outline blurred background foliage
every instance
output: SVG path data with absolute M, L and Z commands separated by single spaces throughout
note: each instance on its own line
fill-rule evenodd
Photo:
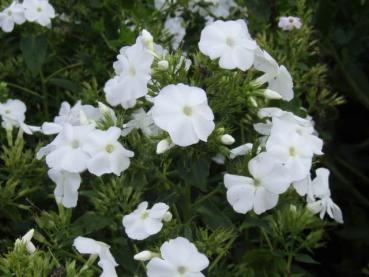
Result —
M 295 92 L 299 97 L 283 107 L 290 110 L 303 105 L 316 121 L 318 131 L 325 141 L 325 155 L 321 163 L 332 171 L 331 186 L 334 200 L 342 209 L 345 222 L 343 226 L 327 225 L 328 232 L 321 232 L 321 222 L 310 217 L 298 202 L 296 212 L 291 212 L 289 206 L 281 205 L 276 212 L 261 218 L 250 215 L 246 217 L 235 214 L 227 204 L 219 207 L 213 203 L 224 202 L 224 190 L 221 180 L 212 178 L 210 173 L 225 170 L 200 157 L 193 170 L 200 168 L 200 175 L 188 174 L 188 165 L 168 159 L 164 161 L 146 153 L 153 153 L 152 144 L 140 140 L 138 133 L 129 143 L 135 149 L 141 147 L 142 164 L 133 163 L 131 176 L 118 178 L 89 178 L 85 176 L 78 209 L 69 211 L 55 205 L 52 193 L 54 186 L 46 177 L 46 167 L 43 162 L 35 161 L 34 152 L 39 146 L 40 136 L 27 137 L 26 147 L 21 139 L 1 150 L 0 185 L 0 218 L 1 222 L 0 245 L 2 250 L 11 247 L 15 239 L 37 224 L 36 241 L 45 246 L 32 261 L 24 260 L 20 265 L 17 259 L 22 253 L 22 248 L 8 254 L 7 259 L 0 260 L 0 269 L 4 270 L 12 266 L 25 266 L 44 269 L 46 276 L 51 272 L 57 276 L 93 276 L 97 271 L 92 259 L 87 261 L 70 248 L 74 236 L 90 234 L 114 246 L 113 253 L 126 272 L 132 275 L 141 266 L 131 261 L 133 253 L 143 245 L 157 245 L 177 232 L 198 241 L 197 246 L 214 261 L 207 276 L 244 276 L 264 276 L 269 270 L 283 272 L 284 258 L 290 247 L 294 249 L 301 245 L 309 250 L 307 254 L 295 253 L 293 272 L 298 276 L 356 276 L 369 273 L 369 62 L 369 3 L 365 0 L 298 0 L 238 0 L 239 4 L 248 8 L 244 11 L 232 13 L 231 18 L 247 18 L 251 32 L 262 46 L 291 71 L 296 84 Z M 6 81 L 7 86 L 0 82 L 0 102 L 10 97 L 22 99 L 28 106 L 27 123 L 38 124 L 56 115 L 62 101 L 73 103 L 80 98 L 85 103 L 96 103 L 96 99 L 103 100 L 102 87 L 112 73 L 112 64 L 121 46 L 133 43 L 139 29 L 146 28 L 164 45 L 169 46 L 169 37 L 161 31 L 166 15 L 155 10 L 152 1 L 121 0 L 88 1 L 60 0 L 50 1 L 58 12 L 67 14 L 78 24 L 69 24 L 56 19 L 52 31 L 30 24 L 21 25 L 10 35 L 0 34 L 0 81 Z M 144 196 L 152 201 L 161 200 L 175 203 L 180 200 L 181 186 L 178 191 L 171 189 L 170 179 L 181 183 L 195 177 L 195 192 L 209 193 L 206 199 L 196 198 L 193 210 L 208 229 L 198 228 L 194 230 L 184 223 L 179 231 L 175 225 L 182 223 L 175 220 L 156 237 L 143 244 L 123 239 L 120 221 L 124 212 L 131 211 Z M 188 23 L 184 50 L 195 53 L 204 19 L 187 11 L 183 15 Z M 288 33 L 278 30 L 277 23 L 281 15 L 299 15 L 306 26 L 300 32 Z M 195 65 L 211 69 L 211 63 L 195 55 Z M 158 197 L 150 195 L 149 181 L 155 183 L 162 194 Z M 174 162 L 179 174 L 179 179 L 172 178 L 168 169 Z M 159 172 L 142 174 L 145 169 L 154 167 L 160 163 Z M 210 78 L 203 78 L 205 83 L 219 85 Z M 253 118 L 245 118 L 243 124 L 251 124 Z M 0 143 L 6 145 L 7 138 L 1 136 Z M 78 269 L 77 261 L 85 264 L 84 268 Z M 303 233 L 304 237 L 294 237 L 293 233 Z M 248 245 L 240 243 L 243 235 Z M 188 1 L 182 0 L 178 3 L 185 6 Z M 310 248 L 321 247 L 313 253 Z M 285 199 L 295 197 L 287 194 Z M 232 247 L 232 255 L 227 251 Z

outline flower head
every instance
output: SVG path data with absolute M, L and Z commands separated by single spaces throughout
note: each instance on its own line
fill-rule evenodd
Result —
M 80 237 L 75 238 L 73 245 L 81 254 L 85 254 L 98 255 L 100 260 L 99 259 L 98 265 L 104 270 L 100 276 L 101 277 L 117 277 L 118 275 L 116 274 L 115 267 L 118 265 L 115 260 L 110 251 L 110 246 L 103 242 L 94 240 L 90 238 L 84 237 L 78 236 Z
M 286 31 L 290 31 L 294 29 L 300 29 L 302 25 L 301 20 L 299 17 L 287 16 L 289 17 L 283 16 L 279 19 L 278 25 L 281 29 Z
M 107 131 L 98 130 L 94 130 L 86 141 L 83 146 L 83 150 L 92 157 L 87 161 L 87 168 L 93 175 L 100 176 L 107 173 L 113 173 L 118 176 L 125 170 L 129 167 L 130 163 L 130 158 L 134 156 L 133 152 L 126 149 L 118 142 L 118 139 L 121 135 L 121 129 L 114 127 L 110 127 Z
M 64 207 L 69 208 L 76 207 L 78 199 L 78 190 L 80 186 L 81 182 L 81 176 L 77 173 L 71 173 L 67 171 L 54 169 L 50 169 L 48 172 L 49 177 L 56 185 L 54 192 L 55 197 L 57 202 L 62 204 Z
M 204 277 L 204 275 L 200 272 L 209 266 L 209 262 L 208 258 L 197 250 L 196 246 L 185 238 L 181 237 L 177 237 L 176 239 L 172 239 L 166 242 L 161 246 L 160 250 L 162 258 L 154 257 L 156 258 L 151 259 L 147 266 L 147 276 L 150 277 L 177 276 L 190 277 Z
M 48 0 L 25 0 L 23 1 L 23 5 L 25 12 L 25 17 L 28 21 L 32 22 L 36 22 L 44 27 L 51 24 L 51 19 L 56 17 L 55 11 L 52 5 L 49 4 Z
M 17 24 L 19 25 L 24 23 L 25 21 L 24 10 L 23 6 L 15 1 L 13 1 L 10 5 L 10 6 L 5 9 L 1 12 L 0 13 L 0 28 L 5 32 L 10 32 L 14 29 L 14 25 Z
M 206 142 L 208 137 L 214 129 L 215 125 L 213 121 L 215 119 L 212 111 L 208 105 L 205 91 L 199 88 L 181 84 L 176 85 L 168 85 L 162 89 L 154 100 L 154 105 L 152 109 L 152 114 L 155 124 L 164 130 L 168 132 L 173 143 L 180 146 L 188 146 L 197 143 L 201 140 Z
M 106 83 L 104 89 L 106 96 L 107 102 L 113 106 L 122 105 L 125 109 L 133 107 L 136 103 L 136 100 L 141 97 L 146 95 L 148 91 L 147 85 L 152 76 L 150 75 L 151 69 L 151 65 L 153 61 L 153 55 L 146 50 L 141 43 L 136 43 L 136 44 L 128 47 L 124 47 L 121 49 L 116 61 L 113 66 L 117 75 Z
M 132 239 L 141 240 L 145 239 L 150 236 L 158 233 L 162 229 L 163 225 L 162 221 L 166 218 L 169 212 L 169 206 L 163 203 L 158 203 L 154 204 L 152 208 L 148 210 L 148 202 L 145 201 L 139 204 L 136 210 L 129 214 L 124 216 L 122 222 L 126 232 L 128 236 Z
M 182 17 L 177 16 L 175 17 L 168 17 L 165 22 L 164 27 L 167 32 L 171 35 L 173 36 L 171 45 L 174 50 L 177 50 L 184 37 L 186 33 L 186 29 L 183 27 L 184 23 L 184 21 Z
M 244 20 L 230 21 L 223 21 L 219 20 L 208 25 L 202 30 L 199 45 L 200 51 L 204 54 L 208 56 L 213 60 L 219 58 L 219 67 L 226 69 L 233 69 L 238 68 L 244 71 L 250 68 L 254 62 L 255 52 L 257 45 L 250 35 L 246 24 Z

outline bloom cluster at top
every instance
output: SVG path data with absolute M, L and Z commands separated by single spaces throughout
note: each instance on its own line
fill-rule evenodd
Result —
M 39 159 L 46 155 L 46 162 L 50 169 L 48 173 L 50 178 L 57 184 L 54 192 L 56 199 L 66 207 L 76 207 L 78 196 L 78 189 L 81 182 L 80 174 L 87 169 L 91 173 L 99 177 L 104 174 L 113 173 L 118 176 L 130 166 L 130 159 L 135 153 L 126 149 L 119 141 L 122 131 L 120 128 L 113 126 L 106 130 L 101 130 L 96 128 L 96 124 L 107 116 L 114 121 L 116 118 L 114 112 L 104 104 L 100 103 L 98 108 L 88 105 L 82 105 L 79 101 L 72 107 L 65 101 L 60 108 L 59 115 L 55 117 L 54 122 L 47 122 L 42 125 L 42 130 L 44 134 L 58 134 L 51 143 L 40 149 L 38 156 Z
M 40 131 L 40 127 L 33 126 L 25 124 L 25 114 L 27 109 L 25 104 L 21 101 L 17 99 L 9 99 L 4 103 L 0 103 L 0 116 L 2 120 L 1 124 L 3 128 L 8 129 L 6 130 L 11 130 L 15 127 L 20 128 L 24 133 L 28 134 L 32 134 L 35 132 Z
M 51 19 L 55 18 L 55 11 L 52 5 L 46 0 L 25 0 L 21 3 L 15 0 L 6 8 L 0 13 L 0 25 L 1 29 L 5 32 L 12 32 L 14 28 L 15 24 L 19 25 L 23 24 L 26 20 L 30 22 L 35 22 L 42 26 L 49 26 L 51 23 Z

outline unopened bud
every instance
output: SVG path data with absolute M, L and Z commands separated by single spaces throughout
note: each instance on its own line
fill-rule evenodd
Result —
M 166 60 L 162 60 L 158 62 L 158 69 L 162 71 L 166 71 L 167 70 L 169 66 L 169 62 Z
M 145 48 L 146 48 L 152 51 L 154 50 L 153 39 L 153 35 L 152 37 L 151 33 L 144 29 L 141 33 L 142 37 L 142 42 Z
M 235 141 L 235 140 L 231 135 L 227 134 L 223 135 L 222 135 L 220 139 L 223 144 L 226 145 L 232 145 Z
M 147 250 L 146 250 L 144 251 L 143 251 L 134 255 L 134 260 L 142 261 L 146 261 L 150 260 L 153 256 L 152 257 L 152 252 Z
M 269 99 L 275 99 L 277 100 L 282 99 L 282 96 L 277 92 L 273 90 L 267 89 L 265 89 L 263 93 L 264 97 L 268 98 Z
M 160 141 L 157 145 L 156 152 L 157 154 L 161 154 L 165 152 L 174 146 L 173 142 L 172 144 L 168 139 L 164 139 Z
M 163 221 L 168 222 L 172 220 L 172 213 L 168 211 L 169 212 L 166 212 L 163 218 Z

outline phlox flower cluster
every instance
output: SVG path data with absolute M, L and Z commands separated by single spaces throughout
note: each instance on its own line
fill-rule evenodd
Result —
M 100 103 L 98 108 L 88 105 L 82 105 L 79 100 L 72 108 L 68 102 L 63 102 L 59 114 L 54 118 L 54 122 L 45 122 L 42 126 L 43 133 L 47 135 L 54 134 L 58 134 L 51 143 L 40 149 L 37 155 L 38 158 L 46 157 L 46 162 L 50 169 L 48 173 L 51 180 L 55 182 L 56 186 L 54 193 L 57 201 L 68 208 L 77 206 L 78 191 L 81 181 L 80 174 L 86 170 L 97 176 L 112 173 L 118 176 L 130 166 L 130 158 L 134 156 L 133 152 L 128 150 L 119 142 L 122 132 L 120 128 L 113 126 L 106 130 L 97 129 L 96 127 L 99 122 L 103 121 L 106 116 L 115 121 L 116 119 L 114 112 L 104 104 Z
M 34 22 L 44 27 L 51 25 L 51 19 L 55 18 L 56 15 L 53 6 L 46 0 L 25 0 L 21 3 L 15 0 L 6 8 L 0 12 L 0 25 L 1 29 L 5 32 L 12 32 L 15 25 L 20 25 L 27 21 L 30 22 Z
M 256 131 L 262 135 L 260 140 L 262 148 L 256 156 L 249 161 L 248 168 L 251 177 L 228 174 L 224 175 L 224 182 L 227 189 L 227 199 L 236 212 L 243 213 L 253 210 L 257 215 L 275 207 L 278 203 L 279 195 L 285 192 L 292 185 L 301 196 L 307 196 L 308 206 L 311 210 L 323 217 L 326 212 L 338 222 L 343 223 L 340 209 L 331 201 L 328 180 L 329 171 L 325 169 L 318 169 L 316 178 L 311 182 L 310 172 L 314 155 L 322 155 L 323 141 L 318 137 L 314 127 L 314 123 L 310 117 L 302 118 L 277 108 L 262 108 L 258 114 L 265 122 L 255 124 Z

